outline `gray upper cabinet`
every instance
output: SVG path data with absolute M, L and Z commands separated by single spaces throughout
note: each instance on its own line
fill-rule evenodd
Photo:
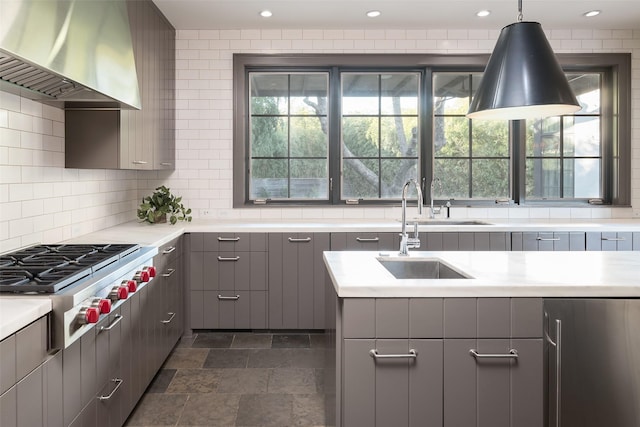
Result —
M 175 30 L 151 1 L 128 0 L 128 8 L 132 39 L 142 106 L 141 110 L 102 111 L 77 108 L 65 110 L 65 166 L 70 168 L 130 169 L 149 170 L 175 169 Z

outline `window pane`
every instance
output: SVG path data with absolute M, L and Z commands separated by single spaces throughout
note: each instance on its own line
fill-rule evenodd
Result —
M 381 120 L 381 131 L 382 157 L 418 157 L 417 117 L 383 117 Z
M 531 120 L 528 122 L 527 135 L 527 156 L 538 157 L 556 157 L 560 155 L 560 117 L 551 117 L 549 118 Z
M 290 78 L 291 92 L 290 91 L 291 114 L 296 115 L 321 115 L 326 116 L 327 112 L 327 102 L 328 78 L 326 74 L 292 74 Z
M 564 118 L 564 156 L 600 156 L 600 118 L 596 116 L 569 116 Z
M 570 85 L 574 92 L 582 109 L 575 114 L 600 114 L 600 94 L 600 74 L 567 74 Z
M 322 160 L 308 159 L 300 159 L 298 160 L 291 160 L 291 197 L 298 199 L 328 199 L 328 174 L 327 161 L 323 159 Z
M 262 198 L 280 199 L 288 197 L 288 164 L 286 159 L 269 159 L 265 160 L 261 159 L 253 159 L 251 162 L 251 171 L 250 194 L 251 199 Z
M 290 140 L 291 138 L 291 157 L 327 157 L 328 137 L 323 130 L 321 123 L 322 118 L 314 117 L 293 117 L 290 119 L 291 123 Z
M 362 74 L 342 73 L 342 115 L 364 115 L 379 114 L 379 97 L 378 74 Z
M 402 189 L 407 180 L 411 178 L 417 179 L 417 168 L 418 164 L 417 159 L 386 159 L 381 161 L 382 175 L 382 198 L 393 198 L 400 199 L 402 195 Z
M 381 102 L 381 114 L 386 115 L 418 115 L 418 96 L 419 92 L 418 85 L 418 77 L 414 74 L 381 74 L 381 91 L 382 95 Z
M 343 165 L 342 195 L 344 199 L 370 199 L 379 197 L 379 168 L 377 159 L 344 159 Z
M 434 135 L 435 155 L 445 157 L 469 157 L 469 120 L 464 117 L 436 117 L 434 120 Z
M 346 117 L 342 119 L 342 136 L 344 147 L 344 157 L 377 157 L 379 154 L 378 144 L 379 136 L 378 126 L 379 122 L 377 117 Z
M 526 162 L 526 191 L 527 197 L 539 199 L 550 198 L 560 198 L 560 159 L 528 159 Z
M 250 76 L 251 109 L 250 113 L 253 115 L 269 115 L 288 114 L 288 75 L 284 74 L 261 74 L 251 73 Z
M 434 176 L 440 178 L 442 185 L 442 190 L 436 192 L 435 197 L 439 199 L 464 199 L 469 198 L 469 160 L 447 159 L 435 159 L 434 166 Z
M 288 147 L 288 138 L 287 119 L 280 117 L 251 117 L 251 157 L 282 157 L 287 156 Z
M 600 197 L 601 163 L 600 159 L 564 159 L 564 197 L 581 198 L 596 198 Z
M 472 123 L 472 151 L 473 157 L 509 157 L 509 126 L 507 121 L 503 120 L 498 121 L 488 120 L 474 120 Z
M 463 74 L 451 73 L 436 73 L 433 78 L 434 102 L 434 113 L 437 115 L 463 115 L 467 113 L 469 107 L 470 93 L 470 78 L 468 73 Z
M 472 162 L 472 198 L 486 198 L 490 199 L 510 197 L 509 188 L 509 163 L 508 159 L 479 159 Z

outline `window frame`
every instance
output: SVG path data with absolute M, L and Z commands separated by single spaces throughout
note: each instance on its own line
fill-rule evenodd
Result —
M 233 208 L 304 206 L 346 206 L 351 204 L 341 199 L 340 174 L 341 161 L 339 120 L 330 119 L 340 116 L 340 71 L 373 72 L 418 70 L 422 72 L 419 111 L 424 112 L 417 118 L 420 128 L 419 177 L 422 183 L 424 201 L 430 200 L 429 185 L 425 180 L 433 175 L 433 129 L 432 72 L 483 72 L 489 58 L 488 54 L 236 54 L 233 57 Z M 255 203 L 249 199 L 249 107 L 248 103 L 249 85 L 248 73 L 257 70 L 279 72 L 324 72 L 330 69 L 328 110 L 329 122 L 329 200 L 283 200 Z M 615 206 L 630 206 L 631 196 L 631 53 L 576 53 L 556 55 L 565 72 L 607 71 L 603 74 L 603 97 L 611 100 L 610 104 L 603 103 L 602 143 L 603 169 L 602 183 L 604 204 Z M 525 126 L 524 121 L 510 121 L 511 149 L 511 203 L 518 205 L 553 207 L 566 205 L 586 206 L 586 200 L 525 200 L 525 149 L 513 143 L 514 135 L 524 138 Z M 358 206 L 398 206 L 398 199 L 368 199 L 359 201 Z M 496 201 L 466 199 L 453 201 L 453 205 L 476 206 L 493 205 Z

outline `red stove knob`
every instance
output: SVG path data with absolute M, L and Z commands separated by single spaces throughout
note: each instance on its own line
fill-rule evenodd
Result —
M 139 283 L 144 282 L 149 282 L 150 278 L 149 272 L 145 270 L 137 271 L 133 279 Z
M 100 314 L 105 314 L 110 312 L 111 310 L 111 300 L 109 299 L 95 299 L 91 306 L 97 308 Z
M 126 287 L 129 293 L 133 293 L 136 292 L 137 288 L 137 282 L 134 280 L 123 280 L 122 282 L 122 286 Z
M 77 316 L 78 322 L 81 324 L 93 324 L 98 322 L 100 314 L 98 308 L 94 307 L 86 307 L 81 309 Z
M 128 292 L 127 287 L 123 286 L 114 286 L 109 294 L 109 298 L 113 301 L 122 300 L 127 298 L 128 296 Z
M 156 277 L 157 272 L 156 267 L 152 266 L 148 266 L 144 268 L 149 274 L 150 278 L 152 278 Z

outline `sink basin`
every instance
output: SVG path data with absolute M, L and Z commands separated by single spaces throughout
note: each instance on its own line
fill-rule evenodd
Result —
M 391 259 L 383 258 L 377 258 L 381 265 L 387 269 L 392 275 L 398 279 L 467 279 L 472 277 L 445 263 L 441 260 L 436 258 L 395 258 Z

